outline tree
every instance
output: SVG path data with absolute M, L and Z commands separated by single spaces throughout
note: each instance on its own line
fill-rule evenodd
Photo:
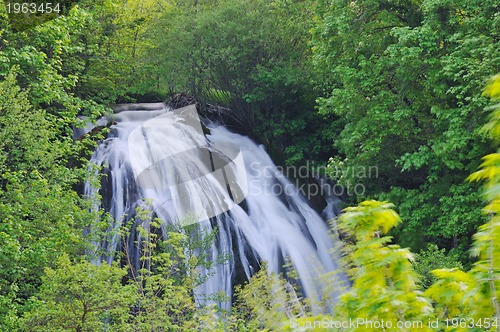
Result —
M 115 58 L 115 67 L 121 77 L 122 93 L 131 97 L 149 96 L 149 98 L 158 98 L 158 95 L 165 99 L 169 86 L 169 82 L 161 75 L 160 64 L 164 61 L 164 57 L 169 57 L 168 53 L 160 55 L 159 47 L 166 33 L 170 33 L 171 25 L 170 21 L 175 11 L 175 1 L 163 0 L 157 0 L 139 1 L 133 0 L 124 2 L 104 1 L 107 12 L 111 14 L 110 23 L 113 28 L 112 40 L 109 41 L 110 49 Z M 100 6 L 93 10 L 99 15 Z
M 110 328 L 114 331 L 132 331 L 128 322 L 130 318 L 130 307 L 135 297 L 135 290 L 132 285 L 122 286 L 122 279 L 127 274 L 126 269 L 110 266 L 106 264 L 96 265 L 83 260 L 73 264 L 66 254 L 58 259 L 55 269 L 47 268 L 42 279 L 42 285 L 36 299 L 30 303 L 31 311 L 27 313 L 23 319 L 22 330 L 27 331 L 73 331 L 78 332 L 89 331 L 96 331 Z
M 116 331 L 191 331 L 197 329 L 209 331 L 223 331 L 233 324 L 234 318 L 227 313 L 210 306 L 202 307 L 195 303 L 194 290 L 202 281 L 196 268 L 204 262 L 189 254 L 193 248 L 189 246 L 186 234 L 173 231 L 168 232 L 165 239 L 158 236 L 160 225 L 159 219 L 147 222 L 150 211 L 139 209 L 136 218 L 121 230 L 124 251 L 120 261 L 125 263 L 119 268 L 116 263 L 110 266 L 105 263 L 95 264 L 79 258 L 73 262 L 68 255 L 62 255 L 53 268 L 46 268 L 42 280 L 39 292 L 29 300 L 26 306 L 28 310 L 15 327 L 24 331 L 93 331 L 105 329 Z M 142 254 L 140 268 L 135 267 L 131 260 L 132 250 L 128 244 L 140 247 Z M 129 243 L 130 229 L 134 223 L 138 233 L 137 241 Z
M 266 327 L 279 326 L 283 329 L 302 328 L 316 330 L 373 331 L 383 329 L 389 331 L 449 330 L 458 331 L 486 331 L 499 330 L 498 320 L 500 312 L 497 296 L 500 284 L 498 260 L 500 237 L 498 214 L 500 155 L 496 153 L 485 157 L 481 170 L 471 175 L 469 180 L 486 179 L 485 198 L 489 203 L 483 211 L 491 218 L 475 233 L 472 253 L 480 258 L 468 272 L 453 268 L 443 268 L 432 271 L 436 279 L 425 292 L 420 291 L 419 279 L 423 278 L 414 269 L 413 256 L 409 250 L 391 243 L 392 239 L 386 234 L 402 220 L 388 202 L 365 201 L 354 207 L 346 208 L 339 219 L 339 226 L 344 238 L 344 262 L 353 284 L 340 296 L 338 306 L 328 315 L 315 315 L 307 311 L 305 316 L 288 319 L 278 307 L 269 304 L 272 297 L 265 286 L 271 285 L 270 281 L 255 283 L 242 293 L 245 299 L 249 298 L 251 313 L 258 314 L 258 318 L 267 323 Z M 485 128 L 498 140 L 500 106 L 496 105 Z M 494 99 L 500 99 L 500 76 L 495 76 L 484 93 Z M 258 279 L 268 280 L 266 273 Z M 255 295 L 256 285 L 260 291 Z M 433 252 L 433 257 L 440 256 Z
M 160 53 L 168 55 L 161 59 L 159 69 L 164 80 L 171 83 L 171 90 L 188 92 L 196 96 L 202 105 L 218 102 L 229 109 L 221 115 L 228 125 L 240 131 L 252 134 L 274 148 L 280 163 L 300 164 L 309 159 L 318 159 L 327 144 L 323 145 L 324 139 L 318 128 L 324 125 L 314 110 L 315 91 L 311 83 L 313 75 L 308 44 L 312 13 L 308 1 L 223 0 L 223 1 L 199 1 L 196 6 L 179 6 L 176 14 L 166 16 L 163 20 L 168 21 L 157 27 L 162 30 L 153 34 L 160 36 Z
M 422 250 L 417 254 L 415 255 L 415 259 L 414 268 L 417 273 L 423 277 L 420 281 L 424 289 L 428 288 L 429 286 L 437 280 L 436 277 L 432 275 L 431 271 L 441 268 L 446 268 L 450 269 L 454 268 L 463 269 L 462 264 L 458 260 L 456 256 L 446 254 L 445 249 L 439 249 L 437 245 L 433 244 L 429 244 L 426 250 Z
M 500 194 L 498 190 L 500 181 L 500 169 L 499 165 L 500 157 L 498 149 L 496 153 L 488 155 L 483 158 L 482 169 L 469 176 L 469 181 L 487 180 L 484 189 L 484 197 L 488 204 L 482 211 L 489 216 L 489 221 L 482 225 L 474 236 L 474 244 L 471 253 L 479 259 L 469 273 L 466 280 L 460 279 L 460 272 L 452 273 L 445 271 L 436 271 L 436 275 L 447 274 L 452 278 L 454 282 L 461 281 L 467 284 L 467 295 L 462 298 L 460 304 L 469 309 L 471 317 L 488 317 L 488 315 L 495 317 L 498 323 L 500 319 L 500 305 L 498 299 L 498 290 L 500 286 L 500 264 L 497 258 L 500 253 L 500 220 L 498 215 L 500 211 Z M 497 141 L 500 126 L 499 121 L 500 104 L 491 107 L 492 111 L 490 120 L 484 128 Z M 500 99 L 500 75 L 495 75 L 489 82 L 483 93 L 497 103 Z M 440 296 L 437 292 L 429 291 L 433 296 Z M 497 325 L 495 330 L 499 331 L 500 327 Z M 435 286 L 439 290 L 440 283 Z
M 331 121 L 334 143 L 340 152 L 343 163 L 344 185 L 349 186 L 360 184 L 366 188 L 365 195 L 358 200 L 375 197 L 395 203 L 404 220 L 404 226 L 394 231 L 398 243 L 416 250 L 424 249 L 429 241 L 447 249 L 459 251 L 463 263 L 469 262 L 465 254 L 475 229 L 482 221 L 478 212 L 481 204 L 477 186 L 462 182 L 477 166 L 477 160 L 490 150 L 484 134 L 479 131 L 486 113 L 477 111 L 484 108 L 487 101 L 479 94 L 485 78 L 495 73 L 500 66 L 496 28 L 498 24 L 497 3 L 493 1 L 478 3 L 466 0 L 438 1 L 364 1 L 317 1 L 318 26 L 313 29 L 313 43 L 314 59 L 319 72 L 323 74 L 325 96 L 318 99 L 319 112 Z M 356 177 L 355 169 L 377 167 L 377 179 Z M 333 169 L 341 167 L 339 163 L 331 163 Z
M 0 313 L 0 323 L 10 324 L 17 313 L 22 313 L 25 301 L 37 291 L 45 267 L 52 266 L 59 256 L 65 253 L 76 254 L 83 251 L 81 228 L 89 216 L 84 203 L 74 190 L 74 186 L 80 179 L 81 172 L 67 167 L 68 158 L 72 158 L 69 142 L 59 138 L 53 118 L 44 111 L 34 108 L 28 100 L 29 93 L 20 89 L 16 81 L 16 68 L 14 68 L 0 84 L 0 148 L 3 152 L 0 158 L 0 234 L 3 246 L 0 250 L 0 264 L 2 268 L 0 275 L 0 297 L 5 305 Z
M 300 317 L 305 316 L 306 310 L 306 305 L 298 298 L 294 289 L 290 283 L 274 273 L 269 273 L 266 262 L 264 262 L 261 268 L 244 287 L 237 288 L 236 293 L 237 300 L 235 306 L 236 315 L 240 320 L 245 322 L 245 328 L 240 328 L 240 331 L 252 331 L 264 329 L 275 330 L 284 330 L 287 325 L 287 321 L 296 317 Z
M 401 221 L 398 215 L 390 209 L 391 205 L 384 202 L 366 201 L 355 207 L 347 208 L 340 218 L 340 227 L 349 234 L 353 236 L 355 243 L 347 257 L 352 276 L 353 284 L 351 289 L 341 296 L 340 303 L 335 312 L 344 320 L 361 318 L 370 321 L 391 323 L 389 330 L 401 330 L 397 327 L 397 322 L 428 321 L 432 316 L 432 308 L 429 301 L 423 297 L 418 288 L 418 275 L 412 267 L 413 256 L 408 249 L 403 249 L 396 245 L 389 245 L 391 238 L 385 235 L 393 227 Z M 367 326 L 359 326 L 351 330 L 365 331 Z M 426 329 L 426 326 L 413 329 L 414 330 Z
M 157 219 L 149 222 L 149 211 L 138 209 L 135 221 L 124 227 L 122 235 L 125 247 L 124 251 L 131 277 L 131 283 L 136 286 L 137 296 L 133 308 L 134 317 L 132 323 L 138 331 L 165 330 L 188 330 L 195 326 L 194 320 L 196 308 L 192 293 L 196 284 L 197 275 L 193 261 L 189 261 L 185 254 L 186 248 L 182 246 L 187 235 L 170 231 L 164 241 L 157 233 L 161 226 L 161 221 Z M 138 232 L 138 241 L 134 244 L 142 247 L 141 265 L 139 269 L 132 265 L 130 258 L 132 248 L 126 247 L 126 240 L 130 233 L 129 227 L 136 222 L 136 232 Z

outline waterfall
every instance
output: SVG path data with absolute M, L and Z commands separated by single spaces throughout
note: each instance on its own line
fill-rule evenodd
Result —
M 204 134 L 195 108 L 191 106 L 178 110 L 127 110 L 115 115 L 108 138 L 101 143 L 90 160 L 101 168 L 102 177 L 100 190 L 88 182 L 85 188 L 86 195 L 93 196 L 98 190 L 102 199 L 96 208 L 102 208 L 112 216 L 109 234 L 94 244 L 102 251 L 94 261 L 112 263 L 116 250 L 121 250 L 120 237 L 117 230 L 135 214 L 136 208 L 143 205 L 145 198 L 151 202 L 152 215 L 160 219 L 165 237 L 165 226 L 172 223 L 191 224 L 203 233 L 217 229 L 216 239 L 206 254 L 213 261 L 228 257 L 208 270 L 200 270 L 206 279 L 194 292 L 199 305 L 213 303 L 210 296 L 221 291 L 230 296 L 237 273 L 247 281 L 259 267 L 260 261 L 267 261 L 269 270 L 278 273 L 283 271 L 283 264 L 289 261 L 297 273 L 302 294 L 311 299 L 336 298 L 341 288 L 319 278 L 326 273 L 340 270 L 333 249 L 335 245 L 325 221 L 311 208 L 295 186 L 278 170 L 262 146 L 258 146 L 251 139 L 229 131 L 223 126 L 210 125 L 210 134 Z M 140 250 L 136 249 L 130 254 L 133 265 L 139 266 Z M 128 247 L 134 248 L 133 241 L 141 240 L 131 233 Z M 217 300 L 216 304 L 227 309 L 230 302 Z M 147 228 L 149 220 L 140 220 L 143 226 Z

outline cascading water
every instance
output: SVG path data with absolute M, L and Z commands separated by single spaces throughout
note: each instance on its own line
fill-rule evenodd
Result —
M 137 207 L 142 205 L 145 199 L 151 200 L 153 215 L 161 219 L 164 226 L 170 223 L 191 223 L 206 233 L 217 227 L 217 236 L 208 253 L 208 258 L 214 261 L 227 256 L 223 263 L 217 264 L 209 271 L 201 270 L 207 280 L 194 291 L 199 304 L 207 304 L 211 295 L 221 291 L 230 296 L 237 271 L 250 278 L 260 261 L 267 261 L 269 270 L 278 273 L 282 271 L 284 262 L 290 262 L 296 270 L 303 295 L 313 300 L 320 300 L 325 297 L 335 299 L 340 292 L 340 287 L 328 287 L 320 276 L 328 272 L 337 271 L 339 267 L 332 251 L 334 243 L 324 222 L 299 193 L 296 187 L 281 174 L 263 148 L 246 137 L 230 132 L 222 126 L 212 126 L 208 135 L 203 134 L 194 106 L 179 110 L 124 111 L 116 115 L 108 138 L 100 144 L 92 157 L 92 162 L 102 167 L 101 172 L 107 174 L 101 184 L 101 208 L 109 212 L 113 219 L 109 235 L 95 244 L 104 252 L 95 262 L 106 261 L 112 263 L 116 250 L 121 250 L 118 229 L 134 215 Z M 140 249 L 132 243 L 141 239 L 131 233 L 128 248 L 136 248 L 130 255 L 133 264 L 139 267 Z M 89 182 L 86 186 L 86 194 L 91 197 L 97 190 Z M 227 309 L 230 304 L 227 300 L 216 304 Z M 143 226 L 147 228 L 148 221 L 142 220 Z M 326 287 L 330 293 L 325 295 Z

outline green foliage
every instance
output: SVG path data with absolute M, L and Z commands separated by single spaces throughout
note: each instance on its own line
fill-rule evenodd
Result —
M 393 245 L 385 245 L 391 240 L 387 237 L 380 237 L 399 221 L 399 217 L 391 210 L 386 210 L 390 206 L 385 203 L 375 202 L 363 202 L 357 207 L 347 209 L 340 219 L 344 231 L 354 236 L 356 241 L 354 247 L 348 255 L 348 261 L 353 268 L 353 288 L 341 297 L 340 311 L 345 317 L 392 320 L 406 320 L 409 316 L 413 320 L 425 320 L 437 318 L 441 329 L 463 331 L 472 329 L 479 330 L 498 329 L 498 319 L 500 315 L 500 309 L 497 298 L 497 290 L 499 286 L 498 263 L 500 236 L 497 217 L 498 211 L 498 162 L 500 158 L 496 153 L 485 157 L 481 170 L 471 175 L 468 179 L 475 181 L 486 178 L 485 198 L 489 203 L 483 211 L 491 217 L 488 222 L 479 228 L 479 232 L 474 235 L 474 244 L 472 253 L 480 258 L 468 273 L 455 268 L 443 268 L 451 262 L 443 261 L 441 268 L 432 272 L 435 276 L 434 283 L 422 294 L 415 285 L 418 278 L 410 263 L 412 258 L 408 251 Z M 435 247 L 420 255 L 423 263 L 446 257 Z M 498 98 L 495 92 L 500 81 L 496 76 L 486 90 L 485 94 L 489 94 L 493 99 Z M 497 125 L 494 114 L 486 129 L 494 132 Z M 453 319 L 462 319 L 467 324 L 453 324 Z
M 500 119 L 500 108 L 499 104 L 494 104 L 496 105 L 491 106 L 490 121 L 482 128 L 489 133 L 492 139 L 497 140 L 500 136 L 500 125 L 499 127 Z M 485 89 L 483 95 L 489 96 L 492 100 L 496 102 L 500 99 L 500 78 L 498 74 L 489 80 Z
M 160 65 L 164 60 L 159 49 L 160 43 L 165 36 L 165 32 L 170 30 L 170 18 L 175 8 L 174 2 L 166 0 L 155 0 L 139 1 L 135 0 L 119 2 L 104 0 L 102 6 L 94 7 L 95 13 L 107 21 L 109 25 L 109 39 L 107 43 L 110 55 L 114 60 L 111 67 L 115 72 L 111 72 L 111 77 L 116 77 L 114 89 L 121 90 L 122 95 L 133 96 L 138 96 L 150 94 L 157 94 L 165 96 L 168 90 L 169 82 L 165 80 L 164 75 L 160 75 Z M 167 52 L 164 57 L 169 57 Z M 105 69 L 101 64 L 100 69 Z
M 84 261 L 72 263 L 68 256 L 62 256 L 58 261 L 55 269 L 47 268 L 43 280 L 39 295 L 30 304 L 31 310 L 23 319 L 21 331 L 96 331 L 110 328 L 114 331 L 130 331 L 127 323 L 129 316 L 129 306 L 133 303 L 135 292 L 132 286 L 122 286 L 122 278 L 127 274 L 126 270 L 105 264 L 97 265 Z
M 293 323 L 305 325 L 321 319 L 345 320 L 355 318 L 392 321 L 465 318 L 500 318 L 498 299 L 500 243 L 499 212 L 499 153 L 490 153 L 470 180 L 486 180 L 484 197 L 489 203 L 481 216 L 479 186 L 462 181 L 478 164 L 479 157 L 492 152 L 485 131 L 497 142 L 500 136 L 500 77 L 492 77 L 481 97 L 482 81 L 500 68 L 498 47 L 499 9 L 497 1 L 446 0 L 396 1 L 199 0 L 190 2 L 169 0 L 125 1 L 83 1 L 61 17 L 23 32 L 14 32 L 9 25 L 4 7 L 0 6 L 0 296 L 0 331 L 191 330 L 223 331 L 293 330 Z M 346 210 L 340 221 L 341 233 L 347 237 L 345 260 L 353 284 L 338 300 L 335 310 L 316 317 L 288 282 L 262 268 L 247 285 L 237 290 L 233 314 L 213 307 L 197 308 L 193 290 L 207 278 L 199 273 L 200 265 L 210 269 L 206 253 L 216 234 L 199 234 L 198 229 L 169 229 L 166 238 L 159 237 L 160 221 L 150 221 L 148 211 L 137 211 L 138 246 L 143 253 L 141 269 L 132 268 L 127 238 L 130 227 L 120 230 L 126 252 L 120 258 L 126 267 L 93 265 L 80 259 L 87 245 L 82 239 L 82 229 L 97 219 L 75 190 L 81 184 L 91 139 L 71 140 L 71 125 L 78 124 L 78 114 L 98 118 L 106 109 L 106 104 L 147 95 L 163 96 L 171 92 L 190 91 L 204 102 L 216 102 L 232 108 L 231 123 L 269 143 L 289 165 L 326 157 L 324 153 L 340 152 L 330 163 L 331 172 L 341 169 L 340 182 L 345 185 L 364 184 L 367 196 L 395 202 L 404 222 L 388 203 L 367 201 Z M 355 170 L 376 167 L 378 179 L 357 176 Z M 494 102 L 488 124 L 481 129 L 488 116 L 482 110 L 488 97 Z M 99 216 L 97 227 L 108 232 L 106 216 Z M 398 245 L 424 249 L 416 257 Z M 465 256 L 472 242 L 475 263 Z M 316 96 L 319 113 L 313 111 Z M 459 270 L 462 261 L 469 272 Z M 422 294 L 420 284 L 427 288 Z
M 408 246 L 422 250 L 430 243 L 434 243 L 456 254 L 460 261 L 466 265 L 470 264 L 470 258 L 467 252 L 472 244 L 472 236 L 480 223 L 486 219 L 481 213 L 480 208 L 471 209 L 481 203 L 480 187 L 474 184 L 462 183 L 450 186 L 447 181 L 450 177 L 445 175 L 442 182 L 437 182 L 433 184 L 426 184 L 417 189 L 393 188 L 390 194 L 379 195 L 387 199 L 392 197 L 394 202 L 398 207 L 398 211 L 405 216 L 411 215 L 402 227 L 395 229 L 392 233 L 402 246 Z
M 315 331 L 318 322 L 348 322 L 360 319 L 364 322 L 384 322 L 385 330 L 391 331 L 412 330 L 481 331 L 498 330 L 498 319 L 500 315 L 500 309 L 497 298 L 497 290 L 500 285 L 498 258 L 500 254 L 500 223 L 497 215 L 500 211 L 499 198 L 499 165 L 500 157 L 498 153 L 486 156 L 480 170 L 470 176 L 469 180 L 475 181 L 483 179 L 487 180 L 484 196 L 489 203 L 483 211 L 490 217 L 474 236 L 473 254 L 479 258 L 469 272 L 459 270 L 461 264 L 434 245 L 417 255 L 418 262 L 414 263 L 414 257 L 408 249 L 403 249 L 398 245 L 391 244 L 392 239 L 386 234 L 401 222 L 398 214 L 392 209 L 393 205 L 385 202 L 365 201 L 356 206 L 345 209 L 339 220 L 339 229 L 346 239 L 344 262 L 352 281 L 352 286 L 341 296 L 332 316 L 314 316 L 310 313 L 280 327 L 289 330 L 294 327 L 309 327 Z M 250 304 L 253 312 L 258 311 L 261 318 L 274 313 L 279 309 L 268 305 L 266 313 L 259 312 L 266 309 L 265 302 L 256 300 Z M 488 86 L 485 93 L 495 99 L 499 97 L 500 81 L 497 75 Z M 364 324 L 349 325 L 342 330 L 351 331 L 379 330 Z M 498 126 L 498 120 L 494 111 L 486 129 L 495 134 Z M 429 286 L 425 292 L 419 291 L 419 281 L 422 277 L 424 286 Z M 270 316 L 273 322 L 278 320 L 285 321 L 287 317 Z M 432 271 L 434 279 L 428 275 L 430 269 L 437 266 L 442 269 Z M 402 328 L 397 322 L 410 322 L 408 327 Z M 273 298 L 261 289 L 260 294 L 264 294 L 264 299 Z M 411 322 L 422 322 L 418 327 Z M 423 276 L 418 275 L 417 271 L 423 272 Z
M 396 245 L 390 245 L 390 237 L 384 235 L 393 227 L 401 221 L 398 215 L 391 209 L 392 205 L 384 202 L 366 201 L 355 207 L 347 208 L 340 218 L 340 228 L 352 236 L 356 242 L 347 257 L 352 273 L 353 287 L 340 297 L 340 302 L 335 311 L 343 320 L 362 318 L 367 320 L 392 322 L 395 328 L 397 321 L 426 321 L 431 318 L 432 308 L 428 300 L 423 297 L 417 286 L 419 277 L 412 267 L 413 256 L 408 249 L 403 249 Z M 365 330 L 365 326 L 359 326 L 356 330 Z
M 447 269 L 451 269 L 455 268 L 459 269 L 463 269 L 462 264 L 458 260 L 456 256 L 452 254 L 446 254 L 444 249 L 439 249 L 437 245 L 429 243 L 426 250 L 422 250 L 417 254 L 415 255 L 414 270 L 423 278 L 420 281 L 424 289 L 429 287 L 433 283 L 437 281 L 437 278 L 431 274 L 431 271 L 441 268 Z
M 99 37 L 99 32 L 92 15 L 79 7 L 74 7 L 67 15 L 45 23 L 31 30 L 20 33 L 13 33 L 6 29 L 3 37 L 5 45 L 0 52 L 0 75 L 5 76 L 13 65 L 19 65 L 19 82 L 22 88 L 29 88 L 30 100 L 35 106 L 42 106 L 51 113 L 59 116 L 63 125 L 72 124 L 77 114 L 83 114 L 94 117 L 102 114 L 105 108 L 94 101 L 108 102 L 112 96 L 109 88 L 105 88 L 100 83 L 101 78 L 92 75 L 94 59 L 103 55 L 101 47 L 105 40 L 105 36 Z M 93 93 L 98 91 L 90 91 L 89 81 L 101 91 L 89 99 L 87 92 Z
M 213 244 L 215 234 L 204 234 L 195 224 L 185 229 L 174 227 L 169 227 L 165 239 L 159 236 L 162 221 L 158 219 L 149 221 L 151 213 L 148 209 L 138 208 L 136 218 L 121 230 L 122 241 L 124 246 L 124 256 L 129 272 L 130 282 L 134 287 L 136 294 L 131 310 L 132 316 L 129 322 L 134 331 L 149 331 L 153 330 L 172 331 L 191 331 L 198 328 L 205 330 L 224 330 L 224 323 L 225 313 L 213 307 L 199 307 L 195 305 L 194 289 L 204 282 L 205 278 L 200 275 L 200 268 L 204 267 L 208 269 L 214 264 L 221 264 L 223 258 L 214 262 L 207 262 L 208 251 Z M 141 248 L 141 266 L 137 270 L 133 265 L 130 258 L 133 248 L 128 247 L 127 240 L 130 234 L 130 226 L 135 223 L 138 239 L 133 245 Z
M 378 167 L 378 178 L 359 179 L 346 172 L 346 181 L 351 187 L 358 183 L 363 184 L 368 191 L 359 200 L 375 197 L 396 203 L 404 221 L 404 229 L 394 232 L 397 241 L 418 250 L 426 248 L 426 243 L 433 242 L 449 250 L 453 248 L 461 252 L 461 259 L 466 262 L 465 252 L 470 245 L 475 228 L 483 222 L 478 213 L 481 203 L 475 186 L 462 182 L 478 166 L 477 162 L 482 155 L 489 153 L 489 146 L 480 130 L 486 114 L 480 111 L 487 103 L 480 93 L 485 78 L 494 74 L 500 66 L 500 60 L 497 40 L 499 26 L 498 5 L 496 1 L 477 2 L 464 0 L 437 1 L 433 0 L 415 1 L 346 1 L 318 1 L 316 6 L 317 24 L 313 29 L 313 52 L 317 71 L 324 78 L 321 82 L 326 94 L 318 99 L 319 112 L 330 121 L 335 144 L 345 162 L 344 168 Z
M 20 325 L 18 313 L 19 313 L 18 306 L 18 302 L 16 293 L 18 289 L 16 285 L 12 285 L 10 291 L 7 295 L 0 295 L 0 331 L 4 332 L 15 331 Z
M 94 144 L 87 139 L 72 142 L 70 125 L 77 122 L 76 114 L 85 114 L 95 118 L 106 109 L 90 99 L 86 100 L 78 97 L 77 92 L 82 86 L 79 81 L 86 69 L 81 60 L 87 58 L 92 51 L 94 39 L 85 44 L 85 38 L 93 36 L 89 28 L 92 19 L 88 12 L 75 7 L 68 15 L 23 32 L 13 33 L 4 19 L 4 7 L 1 8 L 0 73 L 0 145 L 2 152 L 0 159 L 0 232 L 2 240 L 0 263 L 2 270 L 0 277 L 0 330 L 11 331 L 19 329 L 18 317 L 28 310 L 30 305 L 27 299 L 38 292 L 45 268 L 54 266 L 59 257 L 66 253 L 74 257 L 82 254 L 86 245 L 82 240 L 82 229 L 90 217 L 86 204 L 75 190 L 84 179 L 87 149 Z
M 471 272 L 478 284 L 475 290 L 480 295 L 480 300 L 485 304 L 484 308 L 488 308 L 490 314 L 493 314 L 498 320 L 500 317 L 500 306 L 498 300 L 498 290 L 500 286 L 500 264 L 497 257 L 500 255 L 500 221 L 499 217 L 500 209 L 500 192 L 498 189 L 500 185 L 500 168 L 499 164 L 500 156 L 498 149 L 497 153 L 488 155 L 483 158 L 482 169 L 469 177 L 469 180 L 474 181 L 482 179 L 487 180 L 484 189 L 484 198 L 489 203 L 483 210 L 489 217 L 489 221 L 480 227 L 478 232 L 474 236 L 474 244 L 472 248 L 472 254 L 479 258 L 472 269 Z M 484 92 L 493 101 L 498 102 L 500 98 L 500 76 L 496 75 L 490 81 Z M 496 115 L 500 107 L 497 103 L 493 108 L 493 110 L 490 121 L 484 128 L 494 137 L 497 133 L 498 123 Z M 475 309 L 471 312 L 476 316 L 483 317 L 489 312 Z
M 178 4 L 173 14 L 164 14 L 170 27 L 156 26 L 161 32 L 151 32 L 159 36 L 160 52 L 169 55 L 162 59 L 158 67 L 162 77 L 174 91 L 188 91 L 199 99 L 201 104 L 219 102 L 231 110 L 223 116 L 229 119 L 229 124 L 245 132 L 249 132 L 276 149 L 278 158 L 291 164 L 299 164 L 309 159 L 317 159 L 322 152 L 330 148 L 318 128 L 325 126 L 314 110 L 315 89 L 312 83 L 313 71 L 311 65 L 308 44 L 312 13 L 308 1 L 221 0 L 217 1 L 197 1 L 194 6 Z
M 289 330 L 288 324 L 290 319 L 304 316 L 306 308 L 304 304 L 298 297 L 292 285 L 281 277 L 273 273 L 269 273 L 265 261 L 261 268 L 244 287 L 238 287 L 236 291 L 237 302 L 234 307 L 239 318 L 245 322 L 245 327 L 240 326 L 239 331 L 252 331 L 261 330 L 268 331 Z
M 67 167 L 67 158 L 71 158 L 72 148 L 68 145 L 68 141 L 59 138 L 51 116 L 42 111 L 32 107 L 28 99 L 28 92 L 22 90 L 17 86 L 15 74 L 13 70 L 0 85 L 0 146 L 3 152 L 0 158 L 0 234 L 3 243 L 0 252 L 0 264 L 2 268 L 0 287 L 0 296 L 5 297 L 15 294 L 21 303 L 35 292 L 40 282 L 40 277 L 45 267 L 51 265 L 64 252 L 77 253 L 83 249 L 80 229 L 87 215 L 81 200 L 73 189 L 82 174 L 77 168 L 72 170 Z
M 143 267 L 133 274 L 133 280 L 138 290 L 139 295 L 135 308 L 134 324 L 138 330 L 153 330 L 158 328 L 164 330 L 187 330 L 193 320 L 195 309 L 194 299 L 189 295 L 194 286 L 193 274 L 179 273 L 179 266 L 185 259 L 183 248 L 179 245 L 185 235 L 177 233 L 170 233 L 167 241 L 160 243 L 156 243 L 154 233 L 146 233 L 142 230 L 143 236 L 146 234 L 151 239 L 143 238 L 144 255 L 142 259 Z M 158 253 L 153 253 L 157 245 L 162 245 L 166 247 Z
M 199 278 L 197 269 L 202 263 L 195 256 L 191 256 L 192 250 L 204 250 L 186 245 L 187 234 L 171 231 L 164 240 L 157 235 L 160 225 L 159 219 L 137 226 L 138 238 L 133 245 L 142 248 L 141 268 L 135 269 L 130 258 L 133 249 L 126 246 L 130 230 L 127 226 L 120 231 L 124 245 L 124 267 L 110 266 L 104 263 L 98 265 L 82 260 L 73 263 L 66 254 L 59 258 L 55 267 L 46 269 L 39 292 L 27 303 L 27 311 L 20 322 L 16 322 L 17 329 L 25 331 L 94 331 L 106 329 L 117 331 L 192 331 L 198 329 L 204 331 L 226 331 L 236 323 L 236 319 L 228 314 L 210 306 L 200 307 L 195 306 L 194 290 L 203 280 Z M 131 224 L 147 217 L 151 212 L 140 209 Z M 15 318 L 15 310 L 6 315 L 5 320 Z M 1 298 L 8 305 L 9 297 Z

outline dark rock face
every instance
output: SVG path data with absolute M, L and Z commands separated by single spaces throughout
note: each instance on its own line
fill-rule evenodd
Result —
M 144 110 L 161 110 L 165 108 L 166 107 L 165 103 L 157 102 L 159 103 L 128 103 L 118 104 L 111 106 L 115 114 L 118 113 L 125 111 Z
M 207 103 L 201 102 L 193 96 L 183 93 L 179 93 L 172 96 L 165 104 L 173 109 L 181 108 L 190 105 L 196 105 L 198 111 L 201 116 L 215 122 L 230 126 L 231 113 L 232 111 L 228 108 L 218 105 Z
M 189 95 L 184 93 L 177 93 L 170 98 L 170 100 L 166 101 L 166 105 L 174 109 L 185 107 L 189 105 L 195 104 L 199 104 L 195 97 Z

